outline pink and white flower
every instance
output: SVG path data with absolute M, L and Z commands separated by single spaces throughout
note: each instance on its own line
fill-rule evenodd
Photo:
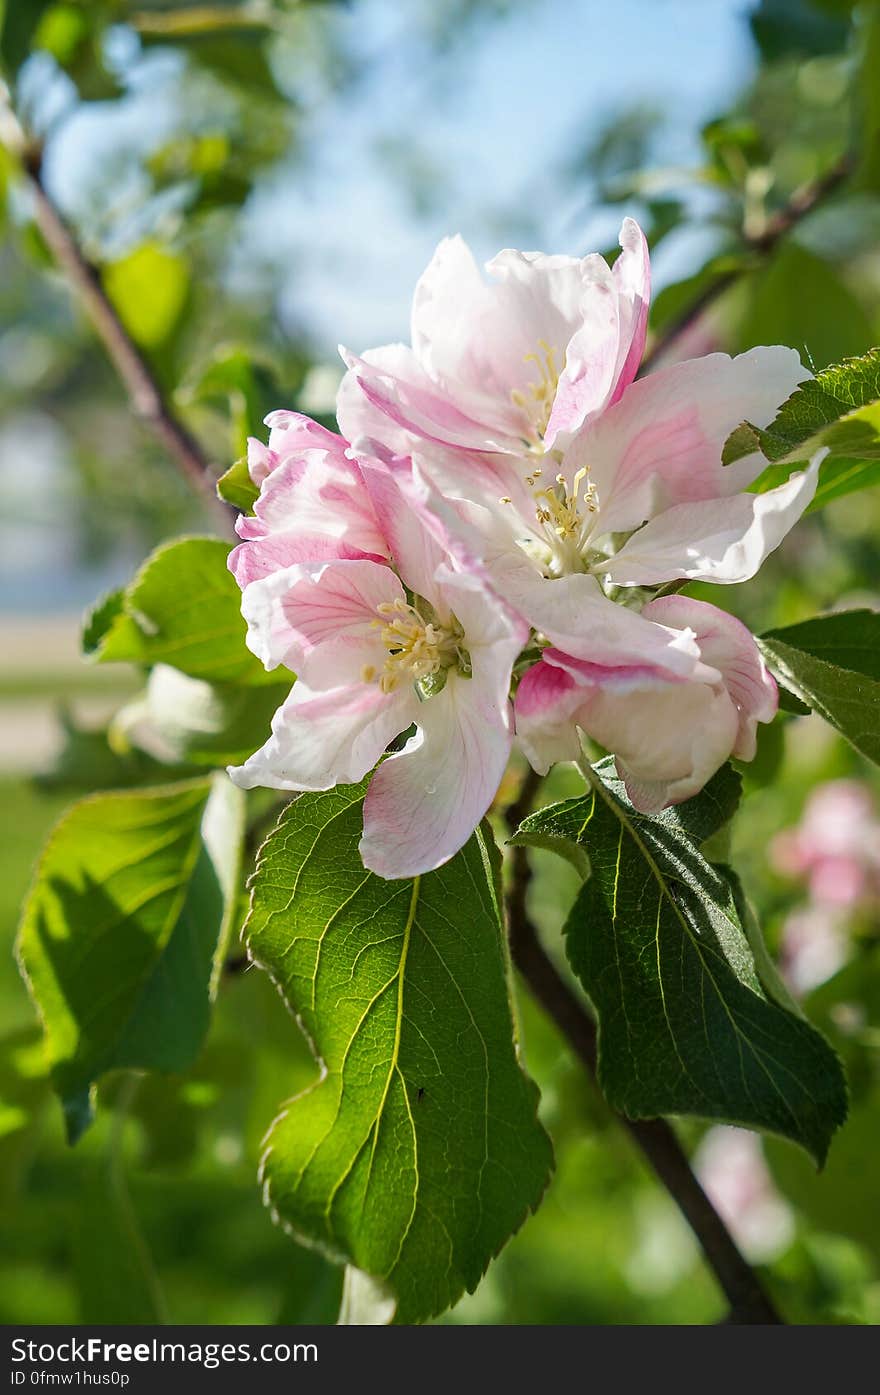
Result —
M 577 727 L 615 755 L 618 770 L 635 808 L 652 813 L 695 795 L 730 755 L 749 761 L 755 754 L 757 722 L 771 722 L 778 708 L 778 692 L 749 631 L 735 618 L 711 605 L 676 594 L 650 601 L 642 610 L 642 621 L 692 636 L 700 656 L 689 675 L 653 673 L 638 665 L 613 668 L 577 659 L 551 646 L 544 650 L 540 660 L 523 675 L 516 696 L 517 736 L 531 764 L 541 774 L 559 760 L 578 760 L 580 751 Z
M 638 224 L 627 217 L 620 232 L 621 253 L 612 269 L 598 253 L 581 258 L 504 250 L 486 265 L 492 280 L 484 282 L 470 250 L 460 237 L 444 238 L 416 287 L 411 319 L 412 346 L 395 344 L 372 350 L 360 358 L 342 350 L 350 371 L 340 387 L 337 408 L 341 428 L 349 438 L 378 437 L 403 454 L 413 438 L 435 442 L 453 450 L 507 452 L 520 457 L 525 445 L 543 452 L 621 394 L 636 374 L 645 343 L 650 285 L 648 248 Z
M 413 299 L 413 349 L 392 346 L 354 362 L 341 392 L 340 410 L 347 429 L 370 434 L 363 446 L 384 457 L 413 508 L 469 569 L 481 571 L 546 644 L 541 664 L 520 685 L 517 706 L 518 734 L 538 768 L 577 752 L 576 723 L 617 754 L 634 798 L 646 809 L 690 797 L 730 754 L 752 757 L 755 723 L 773 718 L 776 692 L 749 633 L 719 612 L 671 597 L 649 600 L 656 588 L 696 580 L 726 585 L 750 579 L 802 514 L 814 495 L 822 452 L 781 486 L 762 494 L 747 492 L 766 464 L 758 450 L 727 466 L 721 462 L 725 441 L 744 420 L 763 428 L 808 374 L 791 348 L 758 348 L 734 358 L 718 353 L 675 364 L 634 382 L 644 342 L 649 284 L 647 249 L 637 226 L 627 219 L 621 234 L 622 253 L 611 272 L 601 258 L 563 259 L 505 253 L 488 268 L 500 279 L 487 289 L 462 243 L 442 244 Z M 540 378 L 524 388 L 520 374 L 540 369 Z
M 255 570 L 239 558 L 234 567 L 243 584 L 242 610 L 248 622 L 248 645 L 269 670 L 283 664 L 297 672 L 298 680 L 273 720 L 271 738 L 244 765 L 229 772 L 240 786 L 316 791 L 362 780 L 378 763 L 364 804 L 364 833 L 360 849 L 365 866 L 388 879 L 416 875 L 442 864 L 464 844 L 490 805 L 506 767 L 512 741 L 511 670 L 528 629 L 481 580 L 458 569 L 404 503 L 392 478 L 368 461 L 356 467 L 380 537 L 372 539 L 370 554 L 300 559 L 269 568 L 263 553 Z M 299 511 L 301 477 L 294 470 L 284 483 L 280 464 L 267 481 L 274 505 L 294 523 Z M 399 752 L 382 761 L 388 745 L 414 725 L 415 732 Z M 329 453 L 322 463 L 332 481 L 338 461 Z M 293 527 L 288 541 L 294 554 L 299 544 Z M 322 497 L 318 486 L 307 497 Z M 266 543 L 262 537 L 242 548 Z
M 767 1165 L 760 1136 L 748 1130 L 718 1124 L 706 1132 L 694 1156 L 693 1165 L 699 1181 L 747 1257 L 757 1263 L 770 1261 L 784 1251 L 795 1236 L 795 1222 L 792 1210 L 775 1185 Z
M 631 385 L 618 401 L 586 423 L 566 445 L 541 455 L 465 454 L 424 443 L 396 465 L 411 502 L 484 565 L 509 600 L 535 628 L 552 638 L 562 619 L 619 588 L 642 588 L 691 579 L 731 585 L 752 578 L 813 499 L 822 452 L 781 486 L 761 494 L 744 493 L 767 463 L 757 451 L 730 465 L 722 465 L 723 443 L 742 420 L 765 426 L 797 383 L 809 376 L 792 349 L 758 348 L 733 359 L 721 354 L 674 365 Z M 585 646 L 583 624 L 578 656 L 592 658 Z
M 647 245 L 637 224 L 624 220 L 617 261 L 504 251 L 489 264 L 486 283 L 461 238 L 444 240 L 415 290 L 411 346 L 392 345 L 353 357 L 338 396 L 339 437 L 296 413 L 272 413 L 268 446 L 250 442 L 249 467 L 261 490 L 253 518 L 238 520 L 241 543 L 229 562 L 242 588 L 249 643 L 268 668 L 285 663 L 299 680 L 273 723 L 273 737 L 234 776 L 241 784 L 312 790 L 361 779 L 381 760 L 365 801 L 365 864 L 387 876 L 404 876 L 436 866 L 460 847 L 488 806 L 502 775 L 511 740 L 510 680 L 514 664 L 529 639 L 539 657 L 519 682 L 516 703 L 518 737 L 536 769 L 579 756 L 578 727 L 613 752 L 636 807 L 652 811 L 695 794 L 729 755 L 752 758 L 757 723 L 773 719 L 777 693 L 748 630 L 716 607 L 655 591 L 694 579 L 727 584 L 752 577 L 813 498 L 821 455 L 775 490 L 747 493 L 765 464 L 759 452 L 724 466 L 723 444 L 743 420 L 764 427 L 807 373 L 793 350 L 778 347 L 675 363 L 636 382 L 646 334 L 650 279 Z M 382 761 L 387 745 L 413 725 L 417 731 L 402 750 Z

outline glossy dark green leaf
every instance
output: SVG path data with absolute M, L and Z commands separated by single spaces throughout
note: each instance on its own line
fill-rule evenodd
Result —
M 880 613 L 864 610 L 840 612 L 769 632 L 758 640 L 768 664 L 780 683 L 798 699 L 838 729 L 864 755 L 880 765 Z
M 591 788 L 585 797 L 547 808 L 525 820 L 517 837 L 526 842 L 535 834 L 574 841 L 585 848 L 592 868 L 565 925 L 567 955 L 595 1008 L 599 1029 L 599 1080 L 610 1103 L 632 1118 L 690 1113 L 775 1132 L 802 1144 L 821 1164 L 833 1133 L 846 1116 L 846 1090 L 839 1062 L 823 1038 L 803 1020 L 773 1001 L 763 986 L 747 934 L 741 924 L 731 880 L 702 856 L 698 846 L 728 819 L 737 803 L 739 782 L 730 770 L 721 771 L 699 796 L 652 818 L 635 812 L 608 761 L 590 773 Z
M 484 828 L 445 866 L 420 878 L 387 882 L 365 871 L 359 856 L 364 786 L 300 796 L 288 806 L 259 856 L 245 934 L 251 954 L 270 974 L 314 1047 L 322 1072 L 313 1085 L 286 1105 L 269 1133 L 262 1169 L 268 1204 L 291 1232 L 370 1277 L 368 1287 L 401 1322 L 421 1321 L 442 1311 L 478 1283 L 489 1262 L 541 1199 L 551 1165 L 551 1146 L 536 1118 L 537 1092 L 519 1064 L 509 992 L 508 965 L 498 906 L 499 857 Z

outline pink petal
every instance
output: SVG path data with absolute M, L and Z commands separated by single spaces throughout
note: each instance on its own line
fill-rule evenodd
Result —
M 269 449 L 280 458 L 309 449 L 321 449 L 336 455 L 343 455 L 348 443 L 340 436 L 325 428 L 303 413 L 279 409 L 268 414 L 264 423 L 270 427 Z
M 350 371 L 340 388 L 337 409 L 340 425 L 350 439 L 357 440 L 363 435 L 373 436 L 403 454 L 412 447 L 408 437 L 399 435 L 400 430 L 422 439 L 472 451 L 521 450 L 521 441 L 512 431 L 515 418 L 511 413 L 509 428 L 499 430 L 491 423 L 476 419 L 459 405 L 459 399 L 464 395 L 467 407 L 473 406 L 466 394 L 443 388 L 427 376 L 410 349 L 401 345 L 393 345 L 371 351 L 360 358 L 345 351 L 344 356 Z M 399 430 L 395 433 L 380 423 L 383 416 Z M 373 411 L 367 410 L 360 399 L 366 399 Z
M 249 474 L 254 483 L 258 485 L 276 468 L 280 458 L 263 443 L 254 437 L 247 437 L 247 462 Z
M 290 790 L 323 790 L 361 780 L 377 763 L 391 741 L 411 724 L 419 703 L 410 689 L 385 695 L 375 683 L 314 694 L 299 680 L 273 718 L 271 738 L 241 767 L 229 767 L 229 775 L 236 784 L 245 789 L 260 787 Z
M 619 398 L 637 374 L 645 343 L 650 292 L 650 270 L 648 245 L 638 224 L 629 217 L 622 224 L 620 235 L 621 251 L 609 276 L 602 260 L 603 275 L 593 265 L 594 278 L 585 283 L 580 308 L 580 322 L 567 346 L 564 371 L 560 375 L 556 397 L 545 435 L 545 445 L 551 448 L 560 432 L 573 433 L 592 415 Z
M 610 669 L 619 666 L 644 665 L 671 678 L 691 676 L 700 653 L 687 633 L 667 629 L 606 598 L 595 578 L 580 572 L 549 581 L 538 573 L 521 551 L 517 556 L 505 557 L 489 568 L 495 589 L 560 651 Z
M 786 483 L 762 495 L 741 494 L 736 497 L 681 504 L 664 511 L 632 535 L 615 556 L 600 566 L 603 573 L 619 585 L 651 585 L 675 579 L 696 579 L 726 584 L 749 580 L 796 523 L 815 495 L 819 465 L 827 452 L 823 450 L 816 454 L 807 470 L 793 474 Z
M 611 401 L 617 401 L 636 376 L 644 351 L 647 333 L 648 314 L 651 292 L 650 258 L 647 241 L 639 225 L 631 218 L 624 218 L 618 239 L 622 251 L 613 265 L 613 275 L 620 293 L 620 347 L 615 386 Z
M 747 487 L 767 463 L 756 453 L 728 467 L 721 464 L 722 447 L 732 431 L 745 419 L 760 427 L 768 424 L 798 383 L 809 377 L 792 349 L 778 347 L 754 349 L 734 359 L 720 353 L 670 366 L 632 384 L 615 404 L 587 425 L 566 452 L 564 472 L 569 478 L 578 467 L 587 466 L 597 490 L 602 533 L 629 531 L 671 507 L 684 503 L 728 497 Z
M 403 494 L 394 470 L 378 459 L 370 460 L 364 458 L 363 474 L 373 509 L 386 538 L 394 565 L 410 590 L 436 607 L 441 602 L 434 576 L 448 555 Z
M 703 661 L 719 671 L 739 715 L 739 730 L 732 754 L 743 760 L 752 760 L 756 754 L 756 724 L 772 722 L 778 708 L 778 692 L 776 682 L 767 670 L 752 634 L 739 620 L 709 604 L 679 595 L 655 599 L 643 608 L 642 615 L 658 623 L 679 629 L 688 628 L 695 632 Z
M 422 704 L 415 716 L 419 730 L 403 750 L 382 763 L 371 781 L 364 807 L 364 834 L 359 848 L 365 866 L 383 877 L 393 879 L 419 875 L 443 864 L 463 846 L 490 806 L 505 770 L 512 741 L 509 721 L 487 721 L 486 698 L 474 681 L 452 672 L 443 691 Z
M 262 539 L 271 535 L 324 536 L 344 542 L 349 549 L 372 555 L 387 555 L 387 545 L 376 520 L 359 466 L 341 450 L 308 449 L 287 456 L 264 482 L 252 516 L 238 519 L 237 530 L 244 539 Z
M 299 563 L 319 562 L 334 559 L 383 561 L 375 554 L 365 554 L 337 539 L 323 535 L 302 536 L 290 533 L 277 533 L 244 542 L 229 553 L 228 565 L 242 590 L 252 582 Z
M 535 771 L 544 776 L 558 762 L 577 761 L 580 751 L 575 722 L 575 714 L 583 702 L 584 695 L 581 686 L 565 671 L 548 663 L 542 658 L 522 675 L 516 694 L 515 717 L 517 741 Z
M 251 583 L 242 594 L 242 613 L 248 623 L 247 644 L 268 670 L 282 663 L 297 673 L 311 688 L 325 690 L 358 680 L 365 665 L 380 671 L 387 657 L 379 632 L 379 604 L 405 599 L 404 590 L 394 572 L 386 565 L 367 560 L 335 560 L 328 563 L 300 564 Z

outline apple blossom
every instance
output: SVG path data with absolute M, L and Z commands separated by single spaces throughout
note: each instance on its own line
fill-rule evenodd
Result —
M 509 693 L 512 669 L 528 630 L 479 577 L 458 570 L 402 499 L 392 478 L 374 463 L 350 464 L 364 498 L 336 497 L 341 460 L 330 449 L 304 467 L 317 476 L 304 492 L 307 544 L 312 545 L 310 502 L 328 501 L 328 531 L 338 555 L 304 557 L 297 528 L 304 475 L 293 461 L 278 465 L 263 483 L 261 526 L 277 511 L 287 532 L 265 533 L 243 543 L 231 565 L 243 587 L 242 610 L 248 624 L 247 644 L 269 669 L 287 664 L 299 678 L 273 720 L 271 738 L 243 766 L 229 770 L 236 784 L 292 790 L 320 790 L 361 780 L 377 764 L 364 804 L 364 833 L 360 848 L 365 866 L 389 879 L 415 875 L 441 865 L 463 845 L 490 805 L 508 762 L 513 728 Z M 382 760 L 388 745 L 415 725 L 416 730 L 400 751 Z M 347 537 L 369 541 L 369 551 L 360 552 L 340 539 L 348 524 Z M 256 567 L 249 563 L 247 549 L 261 549 Z M 370 526 L 360 532 L 369 504 Z M 264 549 L 282 539 L 270 556 Z
M 400 869 L 409 853 L 378 852 L 380 793 L 392 783 L 404 808 L 401 756 L 430 761 L 431 732 L 444 714 L 448 739 L 463 759 L 477 672 L 492 674 L 485 751 L 510 725 L 499 676 L 510 671 L 531 630 L 537 660 L 522 676 L 515 703 L 519 741 L 537 770 L 579 755 L 578 726 L 613 753 L 636 807 L 652 811 L 696 794 L 728 756 L 753 757 L 756 725 L 776 714 L 776 690 L 748 630 L 712 606 L 655 591 L 690 580 L 733 583 L 752 577 L 813 498 L 821 453 L 785 483 L 761 495 L 745 492 L 764 466 L 758 451 L 724 466 L 724 442 L 743 420 L 763 427 L 807 374 L 794 351 L 779 346 L 677 363 L 635 382 L 645 339 L 650 276 L 646 241 L 634 221 L 626 219 L 613 269 L 598 255 L 577 259 L 506 251 L 490 262 L 487 285 L 461 239 L 444 241 L 414 292 L 411 346 L 385 346 L 351 362 L 337 401 L 342 437 L 295 413 L 272 413 L 268 446 L 249 445 L 249 467 L 262 488 L 253 519 L 238 520 L 242 542 L 229 563 L 242 587 L 251 646 L 267 666 L 285 662 L 300 680 L 277 718 L 271 741 L 235 775 L 239 781 L 309 789 L 362 778 L 392 739 L 414 722 L 419 735 L 378 771 L 367 799 L 365 853 L 376 867 Z M 447 858 L 488 805 L 504 740 L 461 805 L 462 826 L 452 816 L 454 781 L 444 783 L 449 830 L 436 844 Z M 403 838 L 403 825 L 388 815 L 386 837 Z M 433 853 L 421 844 L 412 865 L 427 866 Z
M 794 992 L 803 994 L 835 973 L 848 959 L 855 926 L 875 923 L 880 905 L 880 822 L 870 790 L 855 780 L 834 780 L 821 785 L 810 795 L 799 824 L 776 835 L 770 846 L 770 860 L 780 874 L 805 881 L 808 901 L 787 916 L 783 927 L 780 954 L 783 975 Z
M 500 280 L 486 289 L 462 243 L 443 244 L 415 292 L 412 349 L 380 349 L 353 363 L 340 394 L 340 419 L 395 473 L 410 503 L 465 566 L 481 571 L 547 645 L 540 666 L 523 680 L 517 700 L 518 733 L 538 769 L 577 751 L 575 720 L 617 755 L 637 804 L 650 809 L 694 794 L 730 754 L 752 758 L 755 722 L 772 719 L 776 692 L 749 633 L 714 610 L 691 609 L 697 630 L 671 597 L 650 601 L 656 590 L 693 580 L 729 584 L 750 579 L 814 497 L 822 451 L 775 490 L 747 493 L 766 462 L 757 450 L 725 466 L 725 441 L 744 420 L 765 427 L 797 385 L 810 376 L 793 350 L 779 346 L 678 362 L 634 382 L 644 338 L 649 276 L 646 246 L 637 226 L 627 219 L 621 232 L 622 253 L 610 273 L 601 258 L 581 262 L 505 252 L 488 267 Z M 516 372 L 538 364 L 544 376 L 526 394 Z M 538 336 L 517 365 L 512 355 L 529 335 Z M 526 401 L 533 416 L 513 423 Z M 738 673 L 751 675 L 741 692 Z
M 748 761 L 755 755 L 757 723 L 773 720 L 778 704 L 777 689 L 748 630 L 737 619 L 711 605 L 677 594 L 651 600 L 642 610 L 642 620 L 693 636 L 701 657 L 687 676 L 649 672 L 642 666 L 611 668 L 585 662 L 550 646 L 544 650 L 539 661 L 523 675 L 516 697 L 517 738 L 537 772 L 544 774 L 555 761 L 579 759 L 578 727 L 617 756 L 617 767 L 634 807 L 650 813 L 695 795 L 731 754 Z
M 606 404 L 617 399 L 635 376 L 644 346 L 650 290 L 647 243 L 636 222 L 627 217 L 620 232 L 621 253 L 612 269 L 598 253 L 578 258 L 503 250 L 486 267 L 492 279 L 487 286 L 468 247 L 460 237 L 444 238 L 415 290 L 411 320 L 412 347 L 396 344 L 372 350 L 360 358 L 342 350 L 350 369 L 340 388 L 337 409 L 340 427 L 349 438 L 378 435 L 375 418 L 384 416 L 396 426 L 394 448 L 406 450 L 406 433 L 456 449 L 522 454 L 524 444 L 540 452 L 551 447 L 560 433 L 569 433 Z

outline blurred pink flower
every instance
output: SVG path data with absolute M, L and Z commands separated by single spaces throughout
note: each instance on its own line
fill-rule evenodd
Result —
M 828 783 L 818 788 L 809 798 L 801 822 L 796 828 L 779 833 L 771 845 L 771 860 L 776 869 L 785 875 L 806 880 L 811 898 L 822 905 L 852 908 L 866 900 L 880 897 L 880 825 L 870 792 L 856 781 L 841 780 Z
M 776 1189 L 765 1162 L 760 1137 L 752 1131 L 721 1125 L 710 1129 L 703 1138 L 694 1158 L 694 1169 L 704 1189 L 747 1257 L 755 1263 L 770 1260 L 783 1251 L 794 1236 L 794 1222 L 791 1209 Z
M 880 821 L 869 789 L 855 781 L 843 780 L 825 783 L 811 794 L 799 825 L 779 833 L 770 846 L 770 862 L 780 874 L 805 882 L 809 901 L 788 916 L 783 929 L 780 956 L 782 974 L 794 993 L 803 994 L 829 978 L 846 962 L 849 952 L 849 933 L 853 916 L 880 907 Z
M 848 940 L 839 908 L 817 905 L 808 905 L 791 913 L 785 921 L 780 952 L 780 967 L 784 980 L 795 995 L 803 995 L 832 976 L 845 963 L 848 953 Z

